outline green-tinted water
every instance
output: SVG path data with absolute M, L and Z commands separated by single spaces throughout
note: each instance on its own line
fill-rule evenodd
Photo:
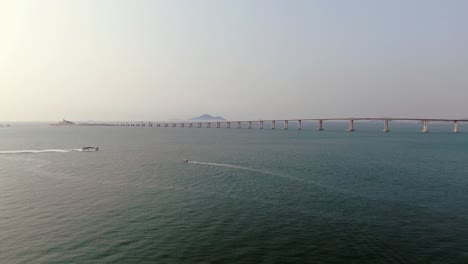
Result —
M 82 127 L 51 127 L 44 125 L 18 125 L 0 130 L 0 263 L 468 263 L 468 133 L 453 134 L 449 125 L 431 126 L 431 134 L 418 133 L 420 124 L 391 124 L 392 133 L 380 132 L 382 124 L 356 124 L 357 132 L 345 133 L 346 124 L 327 124 L 328 131 L 303 130 L 162 128 Z M 102 150 L 97 152 L 62 151 L 79 148 L 84 145 L 99 145 Z M 13 150 L 39 150 L 57 149 L 63 152 L 6 154 Z

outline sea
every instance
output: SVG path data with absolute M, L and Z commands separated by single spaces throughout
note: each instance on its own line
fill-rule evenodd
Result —
M 44 123 L 13 123 L 11 127 L 0 127 L 0 264 L 38 263 L 342 263 L 417 263 L 468 264 L 468 124 L 460 124 L 460 134 L 453 133 L 453 124 L 429 123 L 429 133 L 421 133 L 422 124 L 390 122 L 390 133 L 382 132 L 384 122 L 355 122 L 355 132 L 346 132 L 347 123 L 325 122 L 325 131 L 316 131 L 316 124 L 308 123 L 299 132 L 292 123 L 289 130 L 278 129 L 197 128 L 113 127 L 50 126 Z M 97 152 L 79 151 L 85 145 L 100 146 Z

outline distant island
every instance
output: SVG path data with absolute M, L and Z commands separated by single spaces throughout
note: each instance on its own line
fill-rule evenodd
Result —
M 51 125 L 60 126 L 73 126 L 77 124 L 75 123 L 74 122 L 63 119 L 63 120 L 55 124 L 51 124 Z
M 222 121 L 226 120 L 226 119 L 220 116 L 214 116 L 207 114 L 203 114 L 203 115 L 196 117 L 188 119 L 191 121 Z
M 54 124 L 50 124 L 50 125 L 55 126 L 113 126 L 112 124 L 106 123 L 77 123 L 63 119 L 63 120 L 59 122 Z

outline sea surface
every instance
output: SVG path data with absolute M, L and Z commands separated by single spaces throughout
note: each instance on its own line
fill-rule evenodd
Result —
M 326 131 L 315 131 L 316 124 L 306 124 L 305 129 L 298 132 L 292 123 L 289 130 L 276 129 L 108 127 L 56 127 L 45 124 L 21 124 L 0 128 L 0 264 L 35 263 L 370 263 L 468 263 L 468 124 L 461 124 L 461 133 L 453 134 L 451 124 L 430 124 L 430 133 L 421 134 L 422 124 L 390 123 L 391 133 L 384 133 L 381 122 L 355 122 L 356 132 L 346 132 L 347 123 L 325 123 Z M 79 152 L 83 145 L 95 145 L 101 147 L 99 152 Z

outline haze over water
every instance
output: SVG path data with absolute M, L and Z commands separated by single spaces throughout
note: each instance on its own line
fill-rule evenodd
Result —
M 421 124 L 391 124 L 391 133 L 383 133 L 381 123 L 356 123 L 357 132 L 345 132 L 346 123 L 325 124 L 328 130 L 319 132 L 307 125 L 306 130 L 233 129 L 91 127 L 52 127 L 40 124 L 20 124 L 0 129 L 0 263 L 300 263 L 468 263 L 468 167 L 468 135 L 463 125 L 463 133 L 453 134 L 451 125 L 431 125 L 429 134 L 420 134 Z M 85 153 L 73 150 L 89 144 L 101 146 L 101 151 Z
M 334 0 L 149 0 L 127 1 L 105 0 L 0 0 L 0 264 L 127 263 L 267 263 L 372 264 L 381 263 L 468 264 L 468 122 L 468 30 L 468 0 L 439 0 L 346 1 Z M 288 131 L 282 129 L 283 123 L 278 121 L 274 131 L 266 121 L 264 129 L 234 129 L 80 126 L 50 126 L 39 121 L 64 119 L 90 124 L 120 121 L 127 123 L 155 120 L 187 120 L 204 112 L 232 120 L 291 120 Z M 383 133 L 384 120 L 373 122 L 355 120 L 353 133 L 346 132 L 348 123 L 324 121 L 325 131 L 315 131 L 317 123 L 304 122 L 304 131 L 296 130 L 296 120 L 338 118 L 347 117 L 388 117 L 391 133 Z M 429 133 L 421 133 L 422 122 L 395 122 L 395 117 L 429 121 Z M 82 146 L 98 146 L 100 151 L 82 152 Z M 464 119 L 457 135 L 454 121 Z M 445 123 L 432 122 L 436 118 L 453 121 Z
M 102 0 L 16 0 L 0 2 L 0 121 L 44 121 L 64 118 L 72 120 L 166 120 L 172 118 L 188 118 L 204 112 L 234 120 L 362 116 L 441 118 L 466 118 L 468 110 L 468 36 L 466 28 L 468 21 L 468 0 L 394 0 L 390 1 L 288 0 L 150 0 L 128 1 Z

